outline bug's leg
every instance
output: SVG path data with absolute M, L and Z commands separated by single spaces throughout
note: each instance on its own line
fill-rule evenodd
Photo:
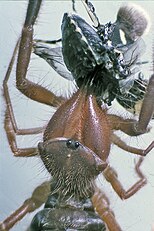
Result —
M 34 0 L 29 0 L 29 1 L 26 18 L 25 21 L 22 31 L 21 41 L 20 41 L 18 57 L 17 63 L 16 78 L 16 84 L 18 89 L 25 95 L 29 98 L 36 101 L 52 106 L 56 107 L 61 105 L 62 100 L 63 102 L 63 97 L 59 97 L 57 96 L 53 93 L 41 86 L 37 84 L 32 82 L 26 78 L 27 70 L 30 61 L 30 57 L 32 49 L 33 43 L 33 28 L 36 18 L 37 18 L 40 7 L 42 1 L 41 0 L 37 0 L 33 1 Z
M 14 212 L 7 218 L 2 222 L 0 224 L 0 231 L 6 231 L 10 229 L 19 221 L 28 213 L 30 213 L 34 211 L 42 205 L 47 199 L 50 192 L 50 181 L 48 181 L 41 184 L 41 185 L 36 188 L 32 194 L 32 196 L 26 200 L 20 208 L 19 208 Z
M 145 150 L 133 147 L 128 145 L 123 141 L 118 136 L 114 134 L 112 134 L 111 137 L 111 141 L 120 148 L 128 152 L 142 156 L 146 156 L 154 147 L 154 140 Z
M 17 147 L 16 136 L 17 135 L 22 135 L 37 134 L 43 132 L 45 128 L 43 127 L 32 128 L 26 129 L 18 129 L 13 111 L 12 105 L 8 88 L 7 83 L 9 79 L 12 69 L 14 62 L 15 56 L 18 48 L 19 42 L 20 41 L 18 41 L 15 48 L 13 53 L 12 58 L 9 65 L 5 78 L 3 82 L 4 97 L 6 102 L 5 123 L 5 128 L 7 135 L 10 147 L 15 156 L 30 156 L 35 155 L 38 153 L 37 148 L 30 148 L 20 149 Z
M 147 182 L 146 178 L 145 177 L 141 171 L 140 168 L 141 164 L 143 161 L 143 157 L 141 157 L 135 167 L 136 172 L 140 179 L 132 186 L 127 190 L 124 189 L 122 185 L 118 179 L 117 173 L 116 172 L 113 168 L 109 166 L 104 170 L 103 174 L 105 177 L 107 181 L 109 181 L 115 191 L 122 200 L 127 199 L 133 195 L 143 187 Z
M 84 0 L 82 1 L 88 14 L 90 18 L 94 24 L 94 27 L 97 28 L 100 24 L 99 20 L 95 12 L 95 9 L 93 5 L 90 1 L 86 0 Z
M 110 204 L 108 199 L 106 195 L 98 189 L 96 189 L 95 193 L 92 198 L 92 202 L 95 209 L 99 215 L 102 220 L 106 223 L 109 230 L 112 231 L 122 231 L 122 230 L 116 220 L 113 211 L 109 208 Z
M 154 111 L 154 75 L 152 75 L 149 81 L 148 88 L 147 86 L 147 91 L 144 98 L 142 105 L 141 110 L 138 121 L 131 119 L 125 119 L 119 116 L 113 115 L 108 115 L 109 121 L 112 129 L 119 130 L 120 130 L 127 134 L 131 136 L 135 136 L 146 133 L 148 131 L 149 131 L 148 125 L 153 115 Z
M 37 39 L 33 40 L 34 45 L 33 46 L 35 49 L 35 43 L 42 43 L 51 44 L 55 44 L 53 45 L 57 44 L 62 41 L 61 37 L 60 39 L 52 40 L 47 40 Z

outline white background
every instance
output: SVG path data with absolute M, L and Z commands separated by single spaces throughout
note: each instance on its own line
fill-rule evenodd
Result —
M 24 200 L 28 198 L 37 185 L 49 178 L 49 176 L 39 158 L 15 158 L 11 152 L 8 144 L 5 132 L 3 127 L 4 123 L 5 103 L 3 96 L 2 82 L 4 78 L 15 44 L 20 35 L 21 29 L 26 11 L 27 1 L 0 1 L 0 25 L 1 30 L 0 37 L 0 51 L 1 56 L 0 60 L 1 82 L 1 98 L 0 151 L 0 221 L 5 218 L 22 204 Z M 118 221 L 121 226 L 123 231 L 150 231 L 154 220 L 154 149 L 145 159 L 142 169 L 148 180 L 148 184 L 134 196 L 126 201 L 121 201 L 113 191 L 110 185 L 100 176 L 98 180 L 100 187 L 107 192 L 111 202 L 111 207 L 114 211 Z M 50 107 L 34 102 L 20 94 L 15 88 L 15 68 L 13 68 L 9 84 L 11 96 L 18 127 L 23 128 L 27 128 L 39 126 L 46 124 L 49 119 L 52 115 L 53 111 Z M 35 30 L 34 38 L 51 39 L 55 39 L 61 37 L 60 27 L 62 18 L 64 12 L 71 11 L 71 1 L 45 1 L 42 8 Z M 28 71 L 28 76 L 30 80 L 43 84 L 58 94 L 70 95 L 72 83 L 68 82 L 59 76 L 53 71 L 41 60 L 33 56 L 31 64 Z M 135 155 L 127 153 L 113 146 L 111 151 L 110 160 L 111 165 L 117 169 L 119 177 L 126 189 L 138 180 L 134 170 L 134 163 Z M 116 1 L 93 1 L 99 18 L 102 23 L 110 21 L 114 22 L 116 18 L 116 13 L 122 2 Z M 150 133 L 136 138 L 128 137 L 121 134 L 121 137 L 129 144 L 142 148 L 146 148 L 154 138 L 154 128 Z M 28 137 L 19 137 L 18 142 L 20 147 L 36 146 L 42 137 L 37 135 Z M 147 51 L 143 59 L 152 61 L 152 40 L 153 34 L 152 28 L 148 35 L 144 36 L 147 47 Z M 34 214 L 28 215 L 11 230 L 15 231 L 25 231 L 27 228 Z M 154 9 L 154 1 L 138 1 L 137 3 L 143 7 L 149 14 L 152 22 Z M 78 1 L 78 10 L 82 16 L 88 18 L 82 3 Z M 115 109 L 117 113 L 125 117 L 130 115 L 125 111 L 116 105 Z M 151 74 L 149 64 L 145 71 L 147 79 Z

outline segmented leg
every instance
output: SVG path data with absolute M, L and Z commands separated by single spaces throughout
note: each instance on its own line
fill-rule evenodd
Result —
M 20 149 L 17 147 L 16 136 L 17 135 L 24 135 L 37 134 L 43 132 L 45 128 L 41 127 L 25 129 L 18 129 L 15 118 L 13 110 L 9 92 L 7 84 L 11 73 L 18 47 L 19 43 L 19 40 L 16 45 L 13 53 L 12 58 L 9 65 L 5 78 L 3 82 L 4 96 L 6 103 L 5 122 L 5 128 L 7 135 L 10 147 L 15 156 L 32 156 L 37 154 L 38 152 L 37 148 L 30 148 Z
M 154 75 L 152 75 L 149 81 L 148 88 L 147 86 L 147 91 L 144 98 L 142 105 L 141 110 L 138 121 L 131 119 L 125 119 L 119 116 L 115 115 L 108 115 L 109 121 L 112 129 L 119 130 L 120 130 L 127 134 L 131 136 L 136 136 L 142 134 L 143 134 L 149 131 L 148 126 L 151 118 L 152 118 L 154 111 L 154 101 L 153 103 L 154 97 Z
M 115 191 L 121 199 L 127 199 L 133 195 L 143 187 L 147 182 L 146 178 L 145 177 L 141 171 L 140 168 L 141 163 L 143 162 L 143 158 L 141 157 L 135 167 L 136 172 L 140 179 L 138 182 L 137 182 L 130 188 L 126 191 L 123 187 L 119 180 L 118 179 L 116 171 L 111 167 L 109 166 L 104 170 L 103 174 L 105 177 L 107 181 L 109 181 Z
M 102 220 L 106 223 L 109 230 L 116 231 L 122 231 L 122 230 L 116 220 L 114 215 L 113 211 L 109 208 L 110 204 L 108 199 L 107 196 L 98 189 L 96 189 L 96 191 L 93 197 L 92 198 L 92 202 L 95 209 L 99 215 Z
M 142 134 L 142 133 L 146 132 L 149 122 L 153 115 L 154 111 L 154 74 L 153 74 L 150 79 L 149 82 L 147 89 L 147 91 L 144 98 L 141 110 L 139 117 L 139 121 L 138 122 L 134 128 L 135 128 L 135 132 L 138 134 Z
M 26 135 L 42 133 L 45 129 L 45 127 L 41 127 L 25 129 L 18 129 L 14 115 L 10 97 L 8 88 L 7 84 L 11 73 L 17 51 L 19 46 L 19 52 L 17 64 L 17 71 L 16 76 L 17 86 L 20 91 L 27 96 L 32 99 L 55 107 L 59 106 L 63 102 L 62 97 L 57 97 L 56 95 L 42 87 L 36 84 L 32 83 L 28 80 L 26 78 L 27 67 L 28 67 L 30 56 L 32 44 L 32 38 L 33 32 L 32 28 L 34 23 L 37 16 L 41 1 L 29 1 L 28 9 L 24 27 L 22 35 L 21 41 L 22 42 L 18 41 L 14 50 L 7 72 L 3 83 L 4 95 L 6 102 L 5 126 L 5 127 L 10 147 L 15 156 L 30 156 L 37 155 L 38 151 L 37 148 L 26 148 L 22 149 L 17 147 L 16 135 Z M 44 98 L 45 101 L 43 101 L 43 96 Z
M 30 213 L 34 211 L 38 208 L 43 204 L 44 204 L 47 199 L 50 192 L 50 181 L 46 181 L 48 182 L 45 182 L 36 188 L 32 194 L 32 196 L 25 201 L 21 207 L 14 212 L 5 220 L 1 223 L 0 224 L 0 231 L 6 231 L 10 229 L 19 221 L 28 213 Z
M 41 4 L 42 0 L 35 0 L 37 1 L 30 0 L 28 6 L 26 18 L 23 28 L 22 33 L 21 39 L 19 47 L 19 51 L 17 63 L 16 80 L 16 84 L 18 89 L 25 95 L 29 98 L 38 102 L 46 104 L 52 106 L 56 107 L 61 105 L 61 104 L 64 99 L 63 97 L 59 97 L 57 96 L 53 93 L 41 86 L 32 82 L 27 79 L 26 80 L 27 69 L 29 64 L 33 43 L 33 27 L 39 11 Z
M 13 125 L 12 122 L 8 108 L 6 109 L 5 120 L 5 128 L 10 147 L 14 155 L 14 156 L 23 157 L 29 156 L 33 156 L 38 154 L 38 149 L 34 147 L 30 148 L 18 148 L 16 139 L 16 135 L 20 132 L 20 135 L 24 134 L 28 132 L 28 134 L 35 134 L 39 132 L 38 128 L 26 129 L 21 129 L 15 128 L 18 130 L 15 130 Z
M 123 141 L 118 136 L 114 134 L 112 134 L 111 138 L 112 142 L 122 149 L 128 152 L 142 156 L 146 156 L 154 147 L 154 140 L 145 150 L 133 147 L 128 145 Z

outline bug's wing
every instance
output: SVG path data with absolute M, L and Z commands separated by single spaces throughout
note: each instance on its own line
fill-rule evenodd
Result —
M 44 43 L 36 42 L 34 45 L 34 53 L 42 58 L 47 61 L 48 64 L 60 75 L 64 78 L 73 81 L 74 79 L 72 75 L 71 72 L 69 72 L 63 60 L 62 49 L 61 47 L 56 47 L 52 48 L 48 45 Z
M 129 65 L 129 69 L 130 73 L 126 79 L 120 81 L 120 84 L 124 86 L 122 87 L 121 85 L 121 89 L 124 88 L 125 90 L 126 91 L 130 89 L 134 84 L 134 80 L 139 78 L 141 73 L 141 69 L 140 64 L 142 64 L 141 60 L 140 59 L 143 54 L 144 53 L 146 48 L 144 40 L 142 38 L 138 38 L 136 41 L 126 46 L 121 48 L 120 50 L 123 54 L 123 55 L 125 62 L 126 65 Z
M 126 65 L 137 64 L 139 61 L 140 63 L 140 58 L 143 54 L 145 52 L 146 46 L 144 40 L 142 38 L 138 38 L 137 40 L 129 44 L 124 45 L 120 47 L 118 47 L 118 50 L 122 52 L 123 54 L 123 55 Z
M 118 49 L 122 52 L 126 65 L 130 66 L 129 67 L 129 75 L 125 78 L 120 80 L 119 82 L 120 90 L 119 95 L 116 96 L 116 98 L 120 105 L 121 105 L 126 109 L 131 112 L 135 114 L 139 114 L 144 97 L 147 85 L 147 81 L 144 78 L 140 65 L 148 62 L 141 62 L 141 57 L 145 51 L 146 47 L 143 39 L 142 38 L 138 38 L 137 40 L 129 44 L 124 45 L 126 46 L 122 46 Z

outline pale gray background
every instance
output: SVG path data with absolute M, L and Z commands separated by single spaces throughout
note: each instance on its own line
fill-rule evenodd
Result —
M 1 120 L 0 129 L 1 133 L 0 140 L 0 221 L 21 205 L 24 200 L 30 196 L 34 188 L 40 183 L 46 180 L 49 176 L 47 172 L 44 168 L 39 158 L 17 158 L 13 157 L 8 144 L 5 132 L 3 128 L 4 121 L 5 103 L 3 97 L 3 92 L 1 86 Z M 134 196 L 126 201 L 121 201 L 113 191 L 110 185 L 105 182 L 100 176 L 98 182 L 101 188 L 107 192 L 111 201 L 111 207 L 114 211 L 123 231 L 151 231 L 152 224 L 154 223 L 154 149 L 145 159 L 142 169 L 148 180 L 148 184 Z M 0 1 L 0 26 L 1 30 L 0 37 L 0 52 L 1 56 L 0 61 L 1 80 L 1 85 L 16 42 L 19 37 L 26 10 L 27 1 Z M 16 118 L 19 128 L 25 128 L 39 126 L 46 124 L 53 112 L 49 107 L 33 102 L 22 95 L 15 89 L 15 67 L 11 75 L 11 80 L 9 84 Z M 53 39 L 61 37 L 60 30 L 61 20 L 64 12 L 71 11 L 71 5 L 70 1 L 45 1 L 41 10 L 40 16 L 35 31 L 35 38 Z M 28 75 L 30 79 L 45 85 L 54 90 L 58 94 L 64 93 L 68 95 L 71 90 L 72 84 L 64 80 L 58 76 L 42 61 L 33 56 L 31 64 L 29 68 Z M 130 186 L 138 180 L 134 172 L 134 162 L 135 156 L 124 152 L 113 146 L 110 157 L 110 163 L 118 170 L 119 178 L 126 188 Z M 123 2 L 117 1 L 93 1 L 98 15 L 101 22 L 105 23 L 109 21 L 115 21 L 117 11 L 119 7 Z M 139 147 L 146 148 L 154 138 L 154 128 L 150 133 L 136 138 L 131 138 L 121 134 L 121 137 L 129 144 Z M 21 147 L 36 145 L 42 139 L 39 135 L 31 137 L 19 137 L 18 142 Z M 147 46 L 147 51 L 144 60 L 152 60 L 152 39 L 154 34 L 152 29 L 145 38 Z M 149 14 L 153 21 L 154 1 L 138 1 L 137 3 L 143 7 Z M 14 231 L 25 231 L 29 224 L 34 214 L 28 216 L 12 229 Z M 79 0 L 77 9 L 82 16 L 88 18 L 87 14 L 81 2 Z M 115 104 L 115 110 L 119 114 L 126 116 L 131 116 L 125 111 Z M 145 71 L 146 77 L 150 76 L 149 64 Z

